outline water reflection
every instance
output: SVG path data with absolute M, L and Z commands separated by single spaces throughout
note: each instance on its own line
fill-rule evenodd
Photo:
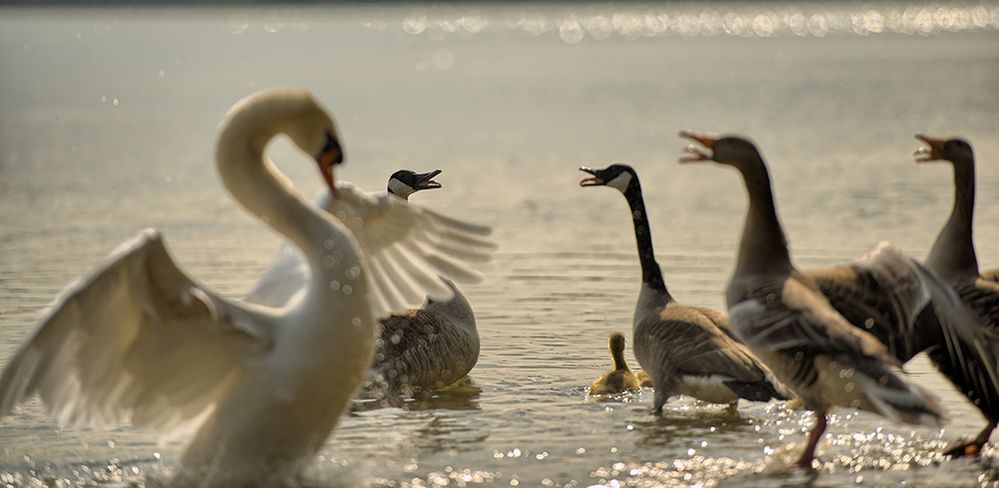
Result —
M 352 405 L 351 412 L 364 412 L 384 408 L 398 408 L 409 411 L 435 410 L 439 409 L 450 410 L 480 410 L 478 399 L 483 391 L 471 377 L 466 377 L 442 390 L 408 392 L 404 394 L 400 394 L 375 390 L 369 390 L 362 393 L 361 397 L 355 400 Z

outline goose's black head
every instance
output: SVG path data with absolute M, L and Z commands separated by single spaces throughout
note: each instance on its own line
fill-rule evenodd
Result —
M 722 164 L 733 166 L 741 170 L 760 165 L 762 161 L 762 157 L 754 144 L 750 140 L 735 135 L 721 136 L 699 132 L 686 130 L 681 132 L 679 136 L 692 140 L 704 148 L 698 147 L 694 144 L 687 145 L 687 154 L 678 159 L 680 163 L 690 163 L 706 161 L 712 161 Z
M 637 182 L 637 174 L 633 168 L 625 164 L 614 164 L 602 169 L 595 169 L 582 166 L 578 169 L 591 175 L 593 177 L 585 178 L 578 184 L 583 187 L 594 186 L 609 186 L 618 189 L 621 193 L 626 193 L 633 182 Z
M 396 172 L 391 175 L 388 182 L 388 192 L 400 197 L 405 198 L 418 191 L 430 189 L 441 188 L 441 184 L 432 179 L 443 171 L 438 169 L 425 173 L 416 173 L 410 170 L 403 169 Z
M 961 138 L 936 138 L 920 134 L 914 136 L 919 140 L 923 141 L 927 145 L 919 147 L 915 153 L 917 163 L 921 163 L 942 160 L 950 161 L 955 164 L 960 164 L 973 163 L 974 159 L 973 149 L 969 142 Z

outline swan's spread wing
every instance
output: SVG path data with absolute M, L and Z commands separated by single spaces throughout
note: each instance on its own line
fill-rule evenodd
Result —
M 296 295 L 304 291 L 309 283 L 311 273 L 305 260 L 301 254 L 292 244 L 285 242 L 281 246 L 276 257 L 269 268 L 261 277 L 252 290 L 244 297 L 244 301 L 272 307 L 281 307 L 285 305 Z
M 127 422 L 168 432 L 208 410 L 240 372 L 240 361 L 270 347 L 269 319 L 228 302 L 188 279 L 173 263 L 158 232 L 149 229 L 122 245 L 90 274 L 71 284 L 59 297 L 0 375 L 0 417 L 35 392 L 62 423 L 108 426 Z
M 386 194 L 366 194 L 352 185 L 342 183 L 338 188 L 339 198 L 327 202 L 326 209 L 349 227 L 365 255 L 370 273 L 376 315 L 383 317 L 394 311 L 420 306 L 428 296 L 435 300 L 448 300 L 452 294 L 451 288 L 442 280 L 448 278 L 458 282 L 477 282 L 483 277 L 474 267 L 489 259 L 497 246 L 488 238 L 491 228 L 450 218 L 425 208 L 412 205 L 402 199 Z

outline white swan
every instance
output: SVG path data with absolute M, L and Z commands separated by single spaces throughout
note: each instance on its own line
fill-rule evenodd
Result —
M 426 295 L 448 296 L 449 288 L 437 277 L 453 270 L 465 271 L 464 264 L 438 257 L 435 249 L 457 247 L 475 256 L 483 228 L 454 221 L 409 205 L 400 199 L 370 199 L 347 187 L 334 187 L 333 166 L 343 159 L 332 119 L 307 92 L 275 90 L 253 95 L 235 104 L 218 131 L 216 162 L 223 183 L 240 204 L 296 245 L 308 261 L 311 283 L 283 308 L 272 308 L 224 298 L 187 276 L 171 259 L 157 230 L 147 230 L 124 244 L 86 276 L 68 286 L 6 366 L 0 379 L 0 416 L 8 415 L 16 404 L 36 393 L 60 422 L 108 426 L 124 422 L 166 433 L 200 421 L 197 431 L 183 454 L 175 483 L 185 486 L 269 486 L 289 480 L 327 438 L 370 365 L 378 317 L 422 301 Z M 329 188 L 345 200 L 335 205 L 352 208 L 354 218 L 342 223 L 301 199 L 263 153 L 268 141 L 282 132 L 316 160 Z M 382 275 L 398 278 L 387 284 Z

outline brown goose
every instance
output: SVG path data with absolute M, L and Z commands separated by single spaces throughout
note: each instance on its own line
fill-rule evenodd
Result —
M 980 273 L 973 238 L 973 218 L 975 191 L 975 163 L 973 149 L 967 141 L 959 138 L 943 139 L 917 135 L 926 144 L 916 152 L 917 162 L 948 161 L 953 164 L 955 192 L 952 211 L 931 249 L 925 264 L 953 288 L 965 304 L 975 312 L 981 325 L 995 337 L 999 329 L 999 269 Z M 976 437 L 956 441 L 947 454 L 954 455 L 976 455 L 980 452 L 999 422 L 999 394 L 995 383 L 979 381 L 980 371 L 990 365 L 974 361 L 975 357 L 956 358 L 939 348 L 930 351 L 930 356 L 940 369 L 972 402 L 989 421 Z
M 444 279 L 445 284 L 451 288 L 454 297 L 445 301 L 430 300 L 421 308 L 394 315 L 380 321 L 379 328 L 380 336 L 378 340 L 369 383 L 389 392 L 409 394 L 415 391 L 441 389 L 453 384 L 467 375 L 476 364 L 480 350 L 480 343 L 473 311 L 463 295 L 452 281 Z M 424 174 L 403 169 L 391 175 L 388 185 L 388 193 L 406 200 L 415 192 L 442 187 L 433 178 L 442 172 L 438 169 Z
M 942 414 L 934 399 L 925 392 L 901 380 L 901 363 L 872 335 L 854 327 L 830 304 L 813 279 L 798 271 L 792 264 L 785 235 L 777 215 L 767 166 L 755 146 L 746 139 L 730 136 L 720 138 L 701 133 L 683 132 L 681 136 L 694 140 L 709 150 L 710 155 L 692 146 L 681 162 L 713 161 L 736 168 L 741 174 L 749 194 L 749 205 L 738 253 L 736 269 L 726 290 L 726 298 L 731 318 L 732 331 L 816 414 L 816 423 L 796 465 L 811 471 L 816 447 L 827 425 L 826 413 L 834 406 L 850 407 L 876 413 L 898 421 L 915 424 L 939 424 Z
M 608 345 L 614 364 L 614 369 L 605 373 L 592 382 L 588 392 L 589 395 L 608 395 L 641 389 L 640 381 L 628 366 L 624 358 L 625 344 L 625 338 L 622 334 L 615 332 L 608 337 Z
M 649 377 L 655 389 L 654 413 L 659 415 L 668 397 L 683 394 L 707 402 L 734 405 L 742 398 L 754 401 L 786 398 L 767 370 L 746 348 L 727 334 L 728 318 L 722 313 L 709 309 L 682 305 L 672 298 L 664 282 L 661 270 L 655 258 L 647 215 L 637 172 L 628 165 L 615 164 L 603 169 L 579 168 L 592 176 L 581 181 L 580 186 L 609 186 L 621 192 L 629 204 L 634 225 L 643 277 L 633 324 L 633 347 L 637 360 Z

